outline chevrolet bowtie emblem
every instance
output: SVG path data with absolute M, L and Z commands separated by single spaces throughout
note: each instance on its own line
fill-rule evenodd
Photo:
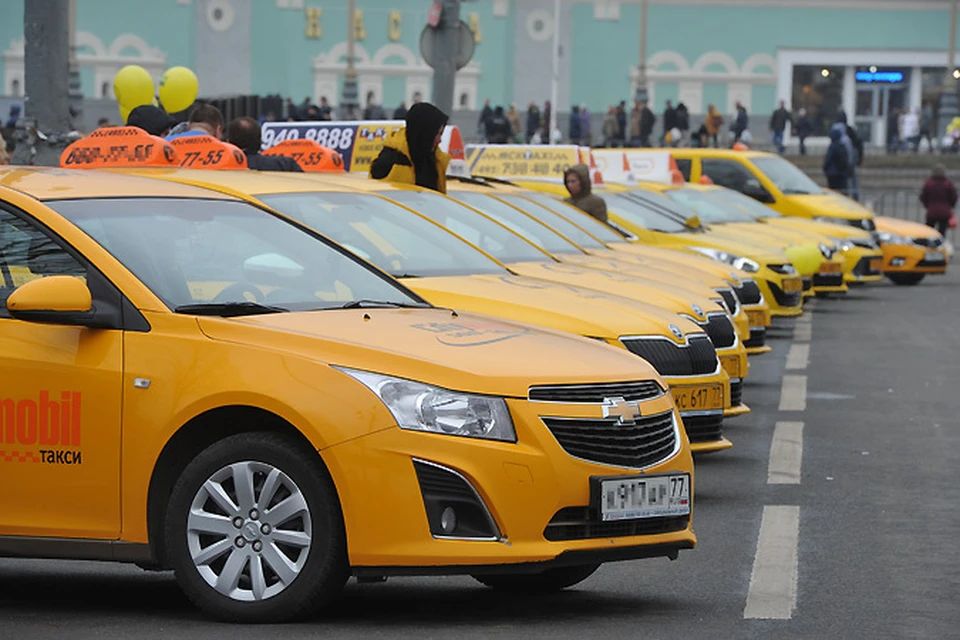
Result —
M 633 424 L 636 420 L 642 416 L 638 402 L 629 402 L 621 397 L 605 398 L 602 408 L 603 417 L 614 417 L 618 418 L 618 424 Z

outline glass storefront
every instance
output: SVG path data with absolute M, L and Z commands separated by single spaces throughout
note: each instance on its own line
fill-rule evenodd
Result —
M 855 69 L 856 86 L 855 111 L 852 124 L 862 140 L 878 145 L 885 145 L 888 132 L 893 130 L 892 123 L 900 117 L 909 106 L 909 89 L 911 69 L 903 67 L 892 67 L 862 66 Z
M 826 136 L 828 129 L 842 108 L 843 100 L 844 67 L 812 65 L 795 65 L 793 69 L 792 104 L 794 114 L 798 113 L 801 108 L 805 109 L 812 126 L 812 136 Z

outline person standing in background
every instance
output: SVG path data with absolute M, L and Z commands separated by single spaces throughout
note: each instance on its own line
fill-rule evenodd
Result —
M 490 117 L 487 120 L 485 125 L 487 142 L 494 144 L 506 144 L 510 142 L 511 127 L 502 106 L 497 106 Z
M 394 110 L 392 118 L 394 120 L 403 120 L 406 116 L 407 110 L 405 102 L 401 102 L 399 106 Z
M 510 124 L 511 130 L 511 140 L 514 142 L 520 142 L 521 130 L 522 132 L 519 114 L 516 108 L 515 104 L 511 104 L 507 113 L 507 118 Z
M 934 152 L 934 145 L 932 136 L 935 131 L 934 122 L 934 114 L 932 105 L 928 102 L 923 105 L 921 110 L 920 123 L 920 134 L 921 140 L 925 137 L 928 143 L 929 154 Z
M 677 106 L 676 110 L 677 114 L 677 127 L 680 132 L 680 140 L 674 142 L 679 144 L 683 144 L 687 137 L 688 131 L 690 130 L 689 115 L 688 107 L 681 101 Z
M 545 104 L 543 113 L 541 137 L 544 144 L 549 144 L 551 139 L 552 134 L 551 127 L 556 128 L 556 123 L 551 123 L 552 107 L 550 101 L 545 101 Z
M 918 152 L 921 131 L 920 124 L 919 111 L 917 107 L 913 107 L 904 115 L 903 122 L 902 135 L 905 147 L 911 147 L 914 153 Z
M 564 171 L 564 183 L 571 196 L 564 201 L 584 211 L 602 222 L 607 222 L 607 207 L 603 198 L 592 193 L 589 169 L 586 164 L 580 163 Z
M 617 107 L 616 112 L 617 127 L 618 126 L 617 138 L 621 143 L 620 147 L 629 139 L 633 137 L 630 133 L 630 129 L 628 125 L 628 118 L 626 110 L 626 105 L 625 101 L 621 101 Z
M 771 116 L 769 126 L 772 133 L 773 144 L 776 148 L 778 153 L 782 155 L 785 151 L 783 140 L 785 128 L 788 122 L 792 124 L 792 115 L 785 109 L 785 102 L 781 100 L 778 107 Z
M 535 103 L 531 101 L 528 106 L 528 109 L 526 117 L 526 141 L 529 145 L 538 133 L 541 126 L 541 115 L 539 109 Z
M 709 104 L 708 111 L 705 121 L 706 132 L 709 139 L 712 143 L 712 147 L 718 147 L 718 135 L 724 121 L 723 117 L 716 108 L 714 104 Z
M 677 111 L 673 108 L 671 100 L 667 100 L 665 104 L 665 109 L 663 115 L 663 133 L 660 138 L 660 146 L 672 146 L 672 139 L 670 144 L 667 143 L 668 133 L 669 135 L 674 128 L 677 128 Z
M 569 137 L 571 144 L 577 145 L 580 143 L 581 133 L 580 129 L 579 108 L 578 106 L 574 105 L 571 109 L 568 126 Z
M 610 105 L 604 118 L 602 129 L 603 141 L 603 146 L 610 148 L 618 146 L 622 146 L 622 142 L 618 140 L 618 134 L 619 128 L 617 122 L 617 111 L 615 105 Z
M 842 141 L 843 133 L 841 128 L 833 126 L 829 129 L 830 144 L 824 157 L 822 168 L 830 189 L 846 193 L 848 184 L 849 160 L 847 156 L 847 151 Z
M 592 141 L 591 130 L 591 115 L 586 105 L 581 103 L 579 110 L 580 138 L 582 146 L 590 146 Z
M 898 110 L 891 108 L 888 113 L 887 122 L 886 140 L 887 146 L 887 153 L 895 155 L 898 152 L 900 144 L 900 115 Z
M 484 100 L 484 105 L 479 116 L 477 124 L 477 132 L 481 141 L 488 141 L 488 129 L 490 120 L 493 115 L 493 110 L 490 103 L 490 98 Z
M 801 108 L 798 113 L 798 117 L 796 123 L 796 134 L 799 140 L 799 149 L 800 155 L 806 155 L 805 139 L 812 133 L 812 123 L 808 117 L 806 109 Z
M 639 116 L 639 146 L 646 148 L 651 146 L 650 139 L 653 133 L 656 121 L 656 117 L 645 102 L 638 103 L 640 111 Z
M 939 163 L 933 169 L 930 177 L 926 180 L 919 197 L 926 210 L 926 225 L 936 229 L 944 236 L 958 200 L 957 187 L 945 176 L 945 167 Z
M 745 108 L 738 100 L 736 103 L 736 111 L 735 120 L 731 128 L 734 136 L 733 144 L 738 143 L 748 127 L 748 116 Z

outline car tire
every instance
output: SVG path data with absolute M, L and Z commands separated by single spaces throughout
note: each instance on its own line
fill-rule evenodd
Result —
M 516 592 L 535 593 L 545 593 L 558 591 L 576 585 L 589 577 L 599 568 L 600 564 L 590 564 L 548 569 L 540 573 L 530 574 L 507 574 L 473 575 L 474 579 L 483 584 L 496 590 Z
M 913 286 L 919 284 L 924 278 L 926 274 L 905 273 L 900 274 L 887 274 L 887 276 L 895 285 L 902 286 Z
M 344 524 L 335 486 L 321 460 L 294 440 L 271 433 L 243 433 L 226 438 L 207 447 L 187 465 L 174 488 L 166 511 L 165 530 L 166 551 L 180 586 L 190 600 L 207 613 L 224 621 L 250 623 L 278 622 L 301 618 L 320 609 L 340 593 L 349 575 Z

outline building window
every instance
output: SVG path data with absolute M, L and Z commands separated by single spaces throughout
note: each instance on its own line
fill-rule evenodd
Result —
M 795 65 L 793 69 L 792 104 L 794 112 L 804 107 L 812 125 L 812 136 L 826 136 L 829 127 L 841 109 L 843 102 L 844 67 L 809 65 Z

